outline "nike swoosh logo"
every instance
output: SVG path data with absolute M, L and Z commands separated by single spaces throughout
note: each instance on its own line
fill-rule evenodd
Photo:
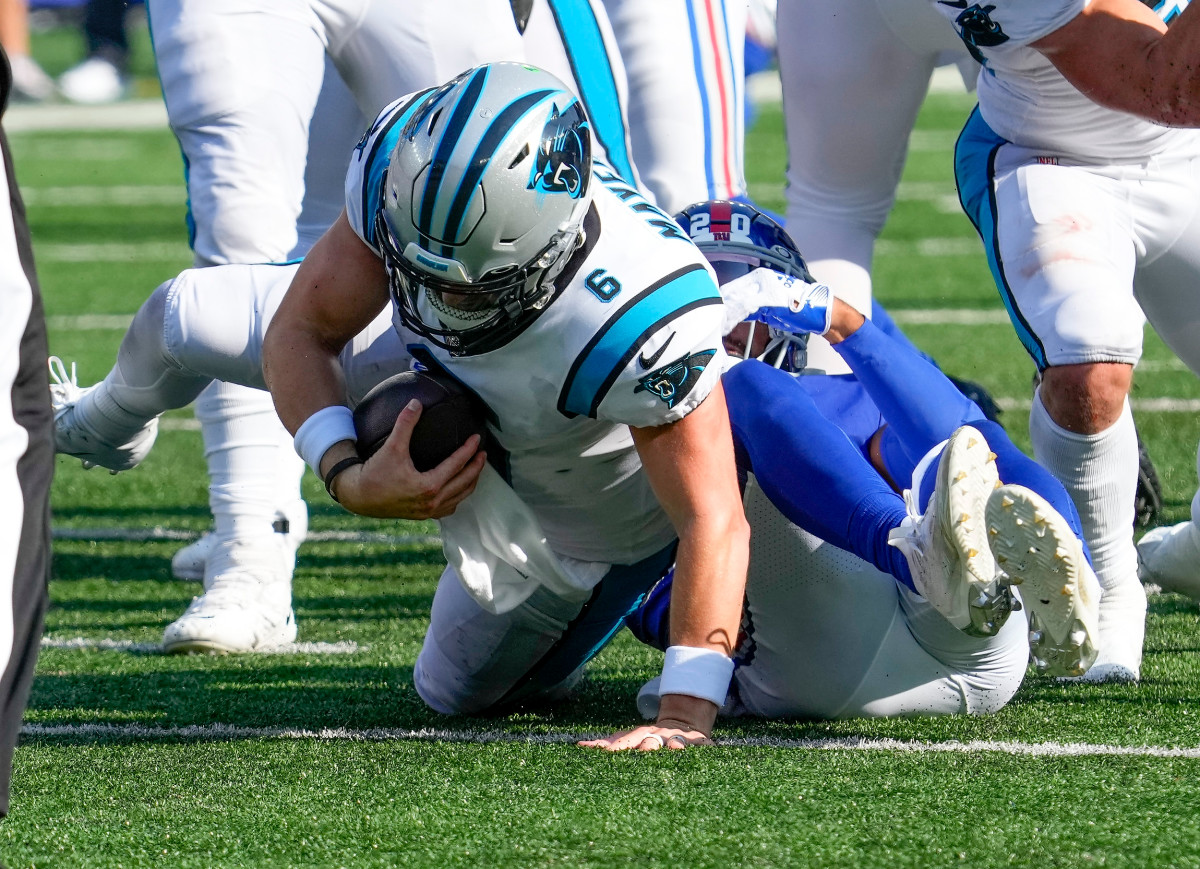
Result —
M 672 332 L 658 350 L 649 357 L 646 357 L 644 353 L 639 354 L 638 361 L 643 370 L 648 370 L 654 365 L 663 354 L 676 333 Z

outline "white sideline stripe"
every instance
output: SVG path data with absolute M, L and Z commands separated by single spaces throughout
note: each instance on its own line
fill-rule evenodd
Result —
M 42 637 L 41 648 L 46 649 L 111 651 L 157 654 L 164 652 L 161 643 L 143 643 L 106 639 L 91 639 L 80 637 L 65 639 Z M 278 655 L 285 654 L 351 654 L 367 650 L 368 646 L 360 646 L 354 641 L 339 641 L 337 642 L 305 642 L 285 644 L 273 649 L 260 651 L 252 654 Z
M 482 744 L 495 743 L 572 744 L 581 739 L 593 738 L 594 734 L 519 734 L 498 730 L 470 730 L 373 728 L 369 729 L 327 728 L 316 730 L 289 728 L 259 728 L 220 724 L 173 727 L 150 727 L 142 725 L 90 724 L 50 725 L 27 723 L 21 729 L 22 736 L 77 737 L 81 736 L 153 739 L 227 740 L 232 739 L 278 739 L 367 742 L 386 741 L 413 741 Z M 760 747 L 804 750 L 933 753 L 995 753 L 1019 756 L 1122 756 L 1200 759 L 1200 748 L 1179 748 L 1155 746 L 1122 746 L 1081 743 L 1030 743 L 975 740 L 967 742 L 910 742 L 888 739 L 838 738 L 789 740 L 770 737 L 717 738 L 717 745 L 729 747 Z
M 164 528 L 159 526 L 144 528 L 97 528 L 93 527 L 69 528 L 52 528 L 52 538 L 62 540 L 143 542 L 150 541 L 195 541 L 200 535 L 195 532 Z M 338 542 L 404 545 L 441 545 L 441 538 L 436 535 L 406 534 L 390 534 L 379 532 L 347 531 L 332 530 L 328 531 L 310 531 L 305 538 L 309 542 Z
M 902 241 L 886 239 L 876 242 L 875 254 L 879 256 L 889 256 L 914 254 L 923 257 L 984 256 L 981 244 L 977 237 L 964 236 L 962 237 L 937 237 L 925 238 L 914 241 Z
M 133 319 L 133 314 L 106 315 L 102 314 L 88 314 L 86 315 L 57 315 L 47 317 L 47 325 L 49 329 L 65 331 L 116 330 L 123 331 L 127 330 Z
M 11 105 L 4 115 L 4 126 L 7 133 L 61 130 L 131 130 L 168 128 L 168 122 L 164 103 L 159 99 L 122 101 L 104 106 L 56 105 Z
M 184 205 L 187 200 L 187 192 L 182 186 L 170 185 L 157 185 L 137 186 L 112 186 L 22 187 L 21 192 L 27 206 L 35 207 L 97 205 L 134 206 L 157 205 Z
M 179 242 L 145 242 L 141 243 L 110 243 L 86 244 L 48 243 L 35 245 L 35 256 L 40 260 L 59 262 L 164 262 L 179 260 L 191 261 L 192 255 L 186 244 Z
M 889 312 L 896 323 L 900 325 L 1008 325 L 1010 321 L 1007 312 L 1001 309 L 903 309 Z

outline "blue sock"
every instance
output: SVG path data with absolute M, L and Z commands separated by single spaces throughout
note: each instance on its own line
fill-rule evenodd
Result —
M 773 504 L 794 524 L 843 549 L 861 557 L 912 588 L 912 580 L 904 554 L 887 544 L 888 532 L 899 525 L 906 514 L 903 502 L 851 441 L 835 424 L 823 416 L 809 395 L 798 386 L 791 375 L 754 360 L 739 363 L 723 376 L 736 447 L 747 457 L 760 485 Z

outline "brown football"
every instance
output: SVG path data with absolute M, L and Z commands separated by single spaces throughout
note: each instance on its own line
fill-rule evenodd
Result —
M 473 434 L 483 435 L 485 431 L 484 415 L 478 401 L 453 379 L 426 371 L 408 371 L 391 377 L 372 388 L 353 411 L 359 455 L 367 459 L 380 448 L 390 433 L 401 410 L 413 399 L 419 400 L 423 408 L 421 416 L 413 430 L 410 445 L 410 454 L 417 471 L 428 471 L 446 459 Z

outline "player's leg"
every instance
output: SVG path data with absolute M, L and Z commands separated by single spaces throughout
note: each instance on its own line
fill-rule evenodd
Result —
M 189 405 L 215 378 L 262 391 L 261 338 L 297 266 L 229 266 L 187 270 L 156 289 L 138 311 L 121 343 L 115 364 L 100 383 L 82 390 L 71 383 L 54 387 L 57 450 L 113 470 L 125 470 L 137 464 L 152 447 L 157 417 L 164 411 Z
M 438 586 L 431 613 L 431 621 L 413 674 L 418 695 L 434 710 L 447 714 L 477 714 L 501 712 L 526 704 L 534 704 L 559 698 L 578 680 L 584 666 L 623 626 L 624 618 L 638 606 L 647 591 L 671 564 L 675 544 L 636 564 L 612 566 L 592 590 L 571 599 L 539 587 L 523 602 L 505 613 L 488 612 L 469 595 L 452 568 L 447 568 Z
M 955 34 L 924 1 L 879 3 L 875 0 L 819 0 L 780 4 L 778 15 L 779 55 L 788 150 L 787 197 L 787 230 L 803 253 L 812 272 L 858 309 L 869 314 L 872 290 L 870 272 L 875 241 L 892 206 L 907 150 L 907 143 L 942 42 L 949 46 Z M 810 363 L 834 374 L 846 371 L 840 360 L 819 338 L 810 345 Z M 885 5 L 903 6 L 899 19 L 911 18 L 918 24 L 898 36 L 882 10 Z M 935 43 L 926 45 L 917 40 L 918 33 Z
M 859 556 L 925 597 L 958 629 L 992 634 L 1008 615 L 1009 595 L 999 582 L 983 524 L 986 501 L 997 481 L 995 466 L 985 441 L 974 429 L 963 428 L 928 452 L 915 474 L 911 492 L 901 498 L 839 426 L 825 417 L 807 392 L 790 375 L 751 359 L 724 374 L 734 443 L 770 499 L 791 522 L 825 540 Z
M 1025 614 L 1016 612 L 994 637 L 972 637 L 952 627 L 929 603 L 857 558 L 801 531 L 776 512 L 756 485 L 747 488 L 746 512 L 753 529 L 742 643 L 734 678 L 732 711 L 766 717 L 791 716 L 833 718 L 991 713 L 1005 705 L 1020 685 L 1028 661 Z
M 309 5 L 270 0 L 247 10 L 244 4 L 222 0 L 154 0 L 149 5 L 150 22 L 169 120 L 183 150 L 189 193 L 189 225 L 197 264 L 282 261 L 297 249 L 309 131 L 325 68 L 324 37 Z M 226 515 L 214 515 L 214 526 L 254 529 L 252 540 L 261 544 L 276 573 L 290 573 L 294 552 L 278 558 L 278 537 L 301 540 L 308 515 L 298 494 L 303 467 L 274 411 L 268 394 L 221 382 L 202 394 L 195 405 L 209 467 L 211 508 Z M 240 468 L 276 468 L 269 485 L 263 473 L 239 482 Z M 237 456 L 243 447 L 254 452 L 257 460 Z M 219 629 L 220 617 L 203 622 Z M 287 526 L 289 534 L 279 535 L 275 528 Z M 275 454 L 268 463 L 261 460 L 271 450 Z
M 1191 288 L 1196 286 L 1200 270 L 1200 161 L 1187 159 L 1156 166 L 1152 170 L 1175 183 L 1153 185 L 1158 200 L 1146 203 L 1146 211 L 1156 238 L 1164 240 L 1159 245 L 1149 247 L 1144 264 L 1139 266 L 1135 279 L 1135 293 L 1147 318 L 1163 340 L 1193 372 L 1200 374 L 1200 302 Z M 1200 491 L 1192 500 L 1190 520 L 1167 528 L 1156 528 L 1147 533 L 1137 545 L 1142 579 L 1200 600 Z
M 47 397 L 45 321 L 33 266 L 32 251 L 6 138 L 0 129 L 0 308 L 5 314 L 0 320 L 0 407 L 0 497 L 5 506 L 6 521 L 0 524 L 0 818 L 8 812 L 12 759 L 33 677 L 42 629 L 50 567 L 50 486 L 53 469 L 52 413 Z M 8 62 L 0 49 L 0 68 Z M 8 96 L 0 92 L 0 107 Z
M 660 208 L 672 214 L 697 201 L 743 197 L 746 191 L 743 169 L 744 105 L 743 57 L 746 17 L 746 5 L 715 0 L 672 0 L 650 3 L 633 0 L 604 0 L 629 81 L 629 119 L 634 161 L 641 179 Z
M 1126 396 L 1133 364 L 1140 355 L 1143 319 L 1132 292 L 1135 233 L 1122 182 L 1083 168 L 1038 163 L 1035 155 L 1001 141 L 975 112 L 959 140 L 955 163 L 962 202 L 982 236 L 996 282 L 1021 340 L 1044 374 L 1030 413 L 1030 430 L 1036 458 L 1062 482 L 1079 510 L 1095 568 L 1102 585 L 1100 657 L 1089 678 L 1136 679 L 1139 674 L 1146 598 L 1136 575 L 1136 554 L 1132 542 L 1133 508 L 1138 476 L 1137 439 Z
M 1156 584 L 1166 590 L 1180 593 L 1200 602 L 1200 491 L 1196 492 L 1191 503 L 1189 520 L 1170 526 L 1155 528 L 1146 533 L 1138 543 L 1139 575 L 1143 582 Z M 1197 470 L 1200 475 L 1200 454 L 1197 455 Z

